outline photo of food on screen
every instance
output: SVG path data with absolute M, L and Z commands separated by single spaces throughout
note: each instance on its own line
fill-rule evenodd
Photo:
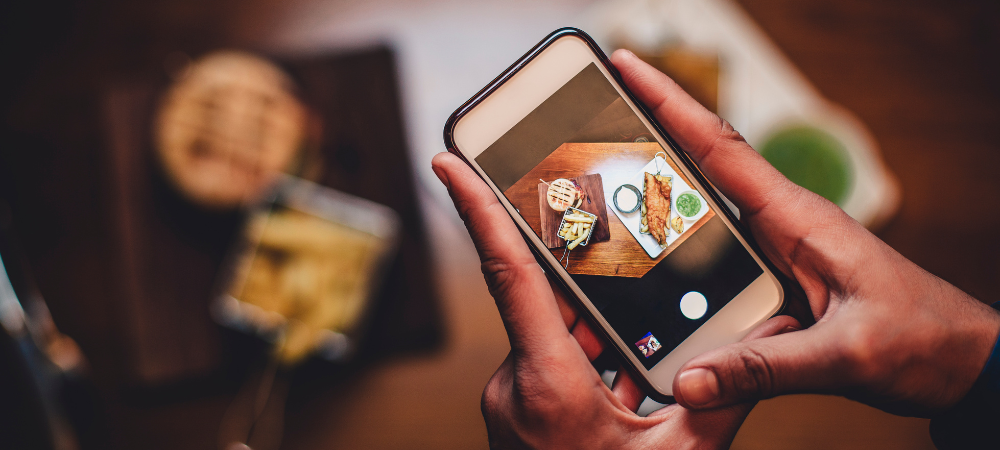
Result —
M 669 153 L 596 65 L 591 63 L 474 159 L 517 211 L 543 244 L 625 342 L 641 342 L 648 337 L 659 347 L 674 348 L 764 272 L 682 169 L 682 163 Z M 680 296 L 693 291 L 702 293 L 708 301 L 708 313 L 694 321 L 679 311 Z M 670 351 L 651 351 L 648 343 L 633 350 L 649 369 Z

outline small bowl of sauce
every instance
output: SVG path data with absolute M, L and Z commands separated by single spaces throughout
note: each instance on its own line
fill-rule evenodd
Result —
M 642 195 L 638 188 L 630 184 L 625 184 L 618 187 L 614 193 L 613 200 L 616 208 L 623 213 L 634 213 L 639 209 L 642 198 Z
M 687 220 L 697 220 L 707 211 L 707 205 L 703 198 L 695 190 L 690 190 L 677 195 L 674 199 L 674 207 L 677 214 L 681 217 Z

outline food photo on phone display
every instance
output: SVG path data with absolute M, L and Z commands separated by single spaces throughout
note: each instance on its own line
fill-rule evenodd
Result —
M 597 65 L 590 62 L 475 158 L 476 162 L 598 310 L 624 342 L 638 342 L 629 348 L 648 371 L 764 273 L 761 267 L 733 234 L 716 211 L 712 209 L 676 159 L 672 158 Z M 706 312 L 696 315 L 683 314 L 681 299 L 693 291 L 705 299 Z

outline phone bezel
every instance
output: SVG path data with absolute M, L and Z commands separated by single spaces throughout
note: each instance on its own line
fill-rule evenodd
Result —
M 628 362 L 625 366 L 650 397 L 661 402 L 673 402 L 673 396 L 660 391 L 647 376 L 667 359 L 647 370 L 604 320 L 598 311 L 592 310 L 593 306 L 579 298 L 568 283 L 572 281 L 568 274 L 561 274 L 538 248 L 527 233 L 533 233 L 530 229 L 526 231 L 511 212 L 512 207 L 501 192 L 497 193 L 497 189 L 459 149 L 455 141 L 455 129 L 460 120 L 508 81 L 554 43 L 566 37 L 574 37 L 583 41 L 627 98 L 639 111 L 659 136 L 669 147 L 674 156 L 683 164 L 689 175 L 696 179 L 700 186 L 699 191 L 711 197 L 711 201 L 717 206 L 714 210 L 724 216 L 727 223 L 757 261 L 763 264 L 764 273 L 757 279 L 769 278 L 776 288 L 778 300 L 773 312 L 757 322 L 761 322 L 785 308 L 784 288 L 776 274 L 780 273 L 765 256 L 751 236 L 728 207 L 713 185 L 707 179 L 698 167 L 656 120 L 651 111 L 634 96 L 624 83 L 619 73 L 607 56 L 590 36 L 577 28 L 567 27 L 555 31 L 545 38 L 454 112 L 445 124 L 444 139 L 447 149 L 472 167 L 498 197 L 513 220 L 533 253 L 548 275 L 555 280 L 587 311 L 588 319 L 612 345 L 623 360 Z M 672 349 L 671 353 L 681 347 L 683 343 Z

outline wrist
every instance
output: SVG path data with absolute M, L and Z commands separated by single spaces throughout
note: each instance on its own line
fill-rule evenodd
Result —
M 922 291 L 922 301 L 916 304 L 893 306 L 895 325 L 879 320 L 871 331 L 882 338 L 860 342 L 868 349 L 857 350 L 864 357 L 860 362 L 862 392 L 856 399 L 875 405 L 891 413 L 927 417 L 952 408 L 968 395 L 985 367 L 1000 334 L 1000 315 L 993 309 L 946 283 L 935 286 L 913 286 Z
M 945 409 L 953 407 L 974 392 L 979 391 L 985 388 L 982 384 L 992 378 L 992 388 L 998 392 L 994 395 L 1000 395 L 1000 391 L 997 385 L 1000 381 L 1000 354 L 998 354 L 998 338 L 1000 338 L 1000 314 L 995 308 L 1000 307 L 1000 302 L 994 304 L 992 308 L 976 300 L 975 307 L 971 309 L 968 319 L 962 320 L 966 325 L 963 335 L 969 350 L 954 352 L 961 355 L 967 360 L 957 366 L 963 368 L 964 373 L 957 375 L 959 382 L 953 385 L 960 388 L 952 400 L 943 405 Z M 952 358 L 943 357 L 943 361 L 947 361 Z
M 993 448 L 992 430 L 1000 413 L 1000 338 L 998 338 L 985 364 L 973 386 L 959 402 L 948 410 L 934 417 L 930 424 L 929 431 L 935 446 L 942 450 L 985 448 Z M 991 306 L 1000 311 L 1000 301 Z
M 976 379 L 970 390 L 964 394 L 963 399 L 975 396 L 978 402 L 1000 411 L 1000 312 L 1000 302 L 996 302 L 991 305 L 992 310 L 986 313 L 987 322 L 984 326 L 983 335 L 984 340 L 992 339 L 988 352 L 981 367 L 976 373 Z

